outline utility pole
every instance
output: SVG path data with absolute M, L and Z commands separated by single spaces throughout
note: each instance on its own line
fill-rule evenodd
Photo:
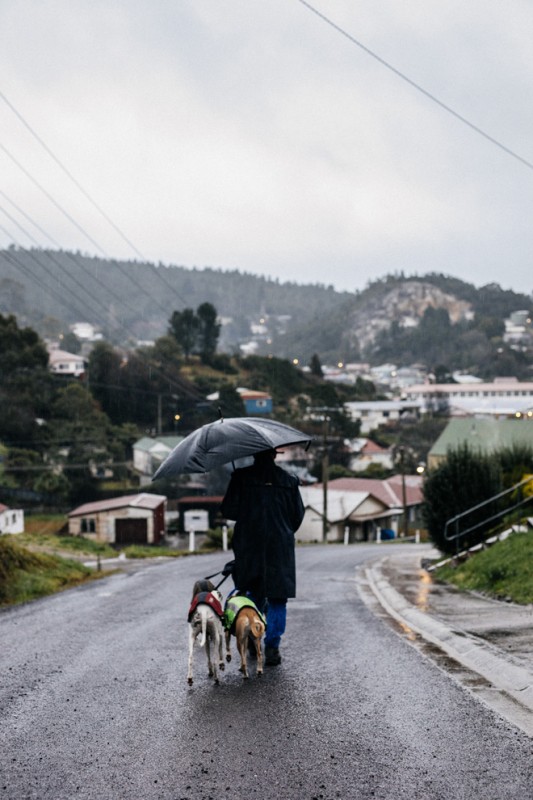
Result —
M 328 480 L 329 462 L 328 443 L 327 445 L 329 416 L 324 416 L 323 441 L 322 475 L 323 493 L 323 508 L 322 531 L 322 539 L 324 544 L 326 544 L 328 540 L 328 531 L 329 527 L 328 522 Z
M 399 449 L 400 455 L 400 466 L 402 486 L 402 505 L 403 509 L 402 522 L 402 536 L 406 538 L 408 531 L 406 490 L 405 471 L 405 449 L 402 445 Z

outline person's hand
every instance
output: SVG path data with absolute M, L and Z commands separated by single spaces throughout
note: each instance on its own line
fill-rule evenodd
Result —
M 232 574 L 232 572 L 235 562 L 234 560 L 231 561 L 226 563 L 226 564 L 222 570 L 222 574 L 225 578 L 226 577 Z

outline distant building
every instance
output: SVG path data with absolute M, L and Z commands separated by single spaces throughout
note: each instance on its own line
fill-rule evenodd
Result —
M 506 417 L 524 415 L 528 416 L 528 412 L 533 410 L 533 382 L 520 382 L 515 378 L 497 378 L 492 382 L 477 382 L 454 384 L 423 384 L 408 387 L 404 393 L 407 399 L 420 402 L 425 412 L 444 407 L 451 416 L 481 416 L 479 415 Z
M 511 348 L 518 350 L 526 349 L 532 345 L 533 341 L 532 319 L 528 310 L 521 310 L 512 313 L 508 319 L 504 320 L 505 330 L 503 337 L 504 342 L 510 345 Z
M 68 514 L 69 534 L 116 545 L 139 544 L 158 544 L 165 532 L 165 513 L 167 500 L 166 496 L 144 493 L 84 504 L 75 509 Z
M 370 465 L 377 465 L 386 470 L 392 469 L 393 465 L 392 448 L 385 448 L 370 439 L 359 439 L 345 442 L 345 443 L 352 453 L 348 465 L 350 470 L 357 472 L 364 472 Z
M 244 403 L 246 414 L 253 416 L 273 413 L 273 408 L 272 398 L 268 393 L 260 391 L 252 390 L 238 386 L 236 390 Z M 212 402 L 219 400 L 219 392 L 215 392 L 207 396 L 207 400 Z
M 391 422 L 395 422 L 407 415 L 417 418 L 424 404 L 419 400 L 388 400 L 386 401 L 352 401 L 344 403 L 344 407 L 347 413 L 353 421 L 360 421 L 361 425 L 360 432 L 365 434 Z
M 422 484 L 423 480 L 420 475 L 395 475 L 385 480 L 358 478 L 341 478 L 329 481 L 327 488 L 327 514 L 329 526 L 328 541 L 342 541 L 347 527 L 350 541 L 362 541 L 375 540 L 379 529 L 391 530 L 396 537 L 399 532 L 405 506 L 409 527 L 421 526 L 421 508 L 423 500 Z M 306 511 L 303 523 L 296 535 L 299 541 L 320 541 L 322 537 L 323 511 L 324 506 L 323 484 L 300 488 Z
M 86 361 L 79 355 L 74 354 L 55 348 L 49 350 L 49 367 L 50 371 L 56 374 L 74 377 L 80 377 L 86 372 Z
M 0 503 L 0 534 L 16 534 L 24 532 L 24 511 L 21 509 L 13 509 Z
M 89 341 L 91 342 L 100 341 L 104 338 L 102 332 L 97 332 L 95 326 L 87 322 L 76 322 L 70 326 L 70 331 L 79 339 L 83 341 Z
M 158 468 L 173 449 L 183 440 L 183 436 L 162 435 L 157 437 L 144 437 L 136 441 L 133 445 L 133 466 L 136 472 L 139 474 L 141 487 L 148 485 L 151 481 L 153 476 Z
M 449 451 L 465 445 L 474 452 L 489 454 L 505 448 L 524 445 L 529 446 L 533 451 L 533 414 L 530 422 L 529 418 L 517 420 L 474 419 L 451 419 L 430 450 L 428 456 L 428 465 L 430 469 L 437 466 L 445 460 Z

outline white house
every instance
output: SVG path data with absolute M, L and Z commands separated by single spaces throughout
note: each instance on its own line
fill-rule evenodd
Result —
M 73 354 L 59 349 L 49 349 L 49 367 L 50 371 L 56 374 L 78 377 L 84 374 L 86 367 L 86 363 L 82 356 Z
M 411 415 L 418 416 L 424 404 L 418 400 L 359 401 L 352 401 L 344 403 L 344 407 L 347 413 L 353 421 L 360 421 L 361 425 L 361 433 L 365 434 L 391 422 L 397 421 L 405 415 Z
M 351 453 L 349 464 L 349 469 L 355 472 L 364 472 L 370 465 L 378 465 L 386 470 L 392 469 L 393 465 L 392 449 L 383 447 L 370 439 L 362 438 L 353 440 L 346 440 L 345 444 Z
M 346 526 L 348 527 L 349 541 L 375 540 L 378 529 L 389 529 L 396 537 L 400 531 L 405 510 L 407 525 L 410 529 L 421 527 L 420 512 L 423 499 L 422 487 L 423 479 L 418 475 L 394 475 L 385 480 L 358 478 L 340 478 L 329 481 L 327 488 L 327 517 L 329 526 L 328 541 L 343 541 Z M 296 536 L 299 541 L 321 541 L 324 509 L 324 485 L 319 485 L 300 488 L 305 509 L 304 521 Z
M 376 538 L 377 528 L 381 526 L 389 515 L 389 510 L 385 503 L 367 491 L 346 491 L 333 489 L 327 491 L 327 500 L 328 542 L 343 541 L 346 527 L 348 527 L 350 541 L 358 541 Z M 323 487 L 306 486 L 300 488 L 305 510 L 304 519 L 296 535 L 297 540 L 303 542 L 322 541 L 323 535 L 324 497 Z
M 183 440 L 182 436 L 163 435 L 156 438 L 148 437 L 144 437 L 137 441 L 133 445 L 133 463 L 134 469 L 140 474 L 140 485 L 145 486 L 150 483 L 155 472 L 169 454 L 174 448 L 178 444 Z
M 0 503 L 0 534 L 16 534 L 24 532 L 24 511 L 21 509 L 12 509 Z

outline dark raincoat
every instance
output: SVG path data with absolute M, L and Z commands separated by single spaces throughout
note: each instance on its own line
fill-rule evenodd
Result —
M 266 466 L 258 464 L 234 471 L 221 507 L 222 514 L 227 519 L 236 521 L 232 543 L 235 559 L 233 574 L 235 585 L 240 591 L 250 591 L 255 598 L 284 598 L 295 597 L 296 591 L 295 547 L 294 534 L 303 520 L 304 508 L 297 479 L 272 463 Z

